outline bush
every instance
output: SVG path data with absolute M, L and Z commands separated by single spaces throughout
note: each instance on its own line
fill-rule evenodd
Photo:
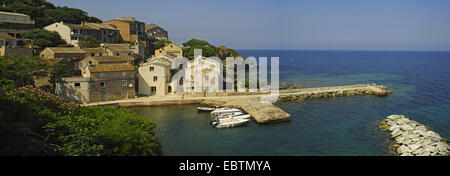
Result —
M 112 107 L 81 107 L 72 102 L 66 102 L 64 99 L 30 86 L 25 86 L 4 93 L 0 98 L 0 155 L 43 155 L 54 154 L 70 156 L 128 155 L 149 155 L 153 156 L 162 154 L 162 149 L 152 130 L 155 128 L 155 124 L 149 119 L 126 111 L 124 109 Z

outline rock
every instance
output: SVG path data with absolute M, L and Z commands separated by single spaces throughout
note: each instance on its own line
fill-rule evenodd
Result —
M 415 156 L 429 156 L 432 154 L 430 152 L 426 151 L 423 152 Z
M 403 124 L 405 125 L 401 125 L 400 128 L 402 131 L 411 131 L 415 129 L 408 124 Z
M 420 130 L 426 132 L 427 130 L 425 126 L 421 125 L 417 125 L 415 129 L 418 130 Z
M 403 115 L 391 115 L 386 118 L 389 120 L 394 121 L 398 119 L 403 117 Z
M 439 150 L 435 147 L 430 145 L 426 145 L 424 146 L 423 147 L 423 151 L 427 151 L 431 153 L 437 153 Z
M 393 144 L 392 146 L 393 148 L 397 148 L 401 146 L 398 144 Z
M 448 151 L 447 147 L 448 148 L 447 144 L 442 143 L 444 142 L 439 142 L 436 147 L 438 150 L 438 151 L 443 152 L 447 152 Z
M 409 153 L 404 153 L 399 156 L 415 156 Z
M 395 130 L 391 132 L 391 136 L 394 138 L 402 134 L 402 133 L 403 132 L 398 129 Z
M 410 148 L 411 152 L 413 152 L 422 147 L 421 143 L 417 142 L 417 143 L 409 145 L 407 146 Z
M 397 125 L 393 125 L 388 129 L 391 131 L 393 131 L 400 128 L 401 127 Z
M 426 135 L 426 137 L 438 139 L 442 138 L 438 135 L 438 134 L 432 131 L 427 131 L 425 135 Z
M 410 148 L 405 145 L 401 145 L 397 150 L 397 154 L 398 152 L 401 156 L 401 154 L 410 153 Z
M 423 149 L 421 148 L 418 149 L 412 152 L 413 155 L 418 155 L 423 152 Z
M 424 139 L 422 143 L 423 146 L 429 145 L 432 146 L 430 144 L 433 142 L 429 139 Z
M 396 138 L 395 137 L 395 142 L 399 144 L 404 144 L 404 142 L 405 138 L 401 136 L 400 136 Z

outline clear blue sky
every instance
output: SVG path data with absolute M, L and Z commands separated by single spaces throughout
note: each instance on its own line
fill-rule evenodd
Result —
M 169 31 L 169 37 L 177 43 L 181 43 L 191 38 L 205 39 L 216 45 L 223 44 L 235 49 L 299 49 L 364 50 L 450 50 L 450 0 L 378 0 L 374 1 L 364 0 L 291 0 L 280 1 L 270 0 L 231 0 L 223 1 L 201 0 L 163 0 L 159 1 L 137 0 L 49 0 L 56 5 L 79 8 L 105 21 L 120 17 L 134 17 L 138 20 L 157 24 Z

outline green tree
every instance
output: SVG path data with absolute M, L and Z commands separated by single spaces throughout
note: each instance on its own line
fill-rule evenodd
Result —
M 54 47 L 61 44 L 66 44 L 66 43 L 56 31 L 50 31 L 42 29 L 34 29 L 24 33 L 24 37 L 27 39 L 32 39 L 34 45 L 37 45 L 43 48 L 48 47 Z
M 80 39 L 78 43 L 81 48 L 94 48 L 99 46 L 100 45 L 100 41 L 98 41 L 95 37 L 91 36 L 87 36 L 83 37 L 81 40 Z
M 34 85 L 34 78 L 40 78 L 44 77 L 48 75 L 48 64 L 44 60 L 39 57 L 34 57 L 28 58 L 22 55 L 7 55 L 5 56 L 0 56 L 0 77 L 9 80 L 13 80 L 15 85 L 19 87 L 27 85 Z

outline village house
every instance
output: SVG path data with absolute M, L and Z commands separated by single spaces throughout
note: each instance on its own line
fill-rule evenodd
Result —
M 131 56 L 136 53 L 130 48 L 130 44 L 108 44 L 104 43 L 106 44 L 101 44 L 104 45 L 100 48 L 104 48 L 109 56 Z
M 145 31 L 147 35 L 150 39 L 163 40 L 168 40 L 168 32 L 159 26 L 156 25 L 152 23 L 148 24 L 145 24 Z
M 55 93 L 66 100 L 71 101 L 73 101 L 79 103 L 87 103 L 91 101 L 89 99 L 91 82 L 89 77 L 75 76 L 71 77 L 63 77 L 57 80 L 56 86 L 55 89 Z
M 91 79 L 90 81 L 91 83 L 89 93 L 89 102 L 109 101 L 116 100 L 132 98 L 136 97 L 135 88 L 135 73 L 134 66 L 130 64 L 98 64 L 94 66 L 87 66 L 85 69 L 85 73 L 83 76 Z
M 112 43 L 116 43 L 120 42 L 119 34 L 117 29 L 112 26 L 101 24 L 83 22 L 80 24 L 73 24 L 61 22 L 56 22 L 43 28 L 46 30 L 59 32 L 60 36 L 69 44 L 78 47 L 78 43 L 83 37 L 87 36 L 91 36 L 102 42 Z
M 174 58 L 179 57 L 183 57 L 183 52 L 181 47 L 173 43 L 168 43 L 162 48 L 155 50 L 155 54 L 154 57 L 158 57 L 164 55 L 166 55 Z
M 145 34 L 145 23 L 143 22 L 138 21 L 134 18 L 130 17 L 123 17 L 121 18 L 120 18 L 104 22 L 103 24 L 111 25 L 118 29 L 120 33 L 122 40 L 127 41 L 136 41 L 143 38 L 140 37 Z
M 31 20 L 30 16 L 24 14 L 18 13 L 4 12 L 0 11 L 0 32 L 4 32 L 13 37 L 16 39 L 19 46 L 23 46 L 23 33 L 34 28 L 35 21 Z
M 139 85 L 138 90 L 138 95 L 143 95 L 147 96 L 154 95 L 165 95 L 171 93 L 173 93 L 171 79 L 171 59 L 166 56 L 160 56 L 144 63 L 139 66 L 138 71 L 138 81 Z
M 47 47 L 39 54 L 41 58 L 51 61 L 52 63 L 56 63 L 65 64 L 66 66 L 66 76 L 80 75 L 79 62 L 81 60 L 85 58 L 86 58 L 86 51 L 79 48 L 73 47 Z
M 95 57 L 108 56 L 108 52 L 103 48 L 102 47 L 98 47 L 96 48 L 82 48 L 86 53 L 86 57 L 93 56 L 91 57 Z
M 187 65 L 183 82 L 183 87 L 185 92 L 216 92 L 220 90 L 220 77 L 222 76 L 221 72 L 222 66 L 221 62 L 211 58 L 202 57 L 202 58 L 199 57 L 195 59 L 188 62 Z
M 17 45 L 19 41 L 19 40 L 11 36 L 4 32 L 0 32 L 0 56 L 3 56 L 7 54 L 26 55 L 32 55 L 33 53 L 33 49 L 31 48 L 25 47 L 21 47 Z

